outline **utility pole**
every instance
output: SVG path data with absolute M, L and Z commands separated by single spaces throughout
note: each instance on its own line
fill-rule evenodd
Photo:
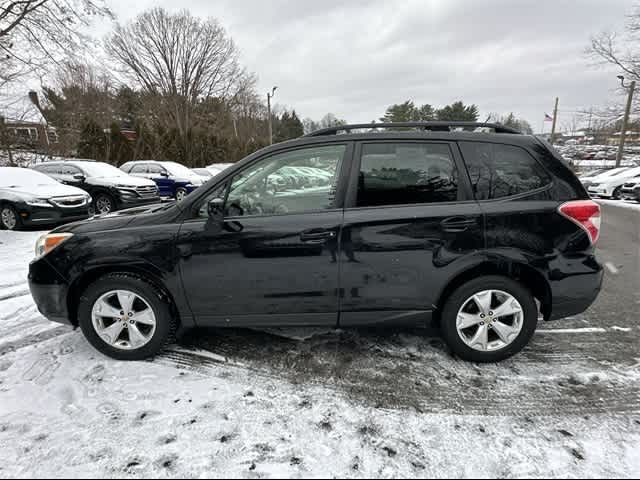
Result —
M 553 115 L 553 119 L 552 130 L 550 138 L 550 144 L 553 144 L 555 139 L 555 135 L 557 122 L 558 106 L 559 102 L 559 98 L 557 97 L 556 96 L 554 111 Z
M 622 126 L 619 147 L 616 159 L 616 167 L 620 167 L 624 154 L 624 149 L 631 110 L 632 107 L 633 97 L 636 85 L 636 81 L 632 81 L 628 89 L 628 96 L 626 108 Z M 624 81 L 624 77 L 619 76 L 622 82 L 622 86 L 626 88 Z
M 278 87 L 276 86 L 274 87 L 273 87 L 272 91 L 267 93 L 268 120 L 268 124 L 269 140 L 271 146 L 273 143 L 273 132 L 272 125 L 271 104 L 271 100 L 273 97 Z

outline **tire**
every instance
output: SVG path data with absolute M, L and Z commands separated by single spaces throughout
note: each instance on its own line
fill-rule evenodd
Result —
M 13 206 L 9 204 L 4 204 L 0 206 L 0 228 L 8 230 L 20 230 L 22 227 L 22 220 Z
M 492 363 L 502 361 L 522 351 L 529 343 L 536 330 L 538 321 L 538 308 L 534 297 L 530 291 L 521 284 L 508 278 L 499 276 L 483 276 L 467 282 L 452 293 L 445 302 L 442 310 L 441 321 L 441 327 L 443 338 L 455 355 L 464 360 L 480 363 Z M 503 331 L 502 328 L 497 329 L 496 318 L 487 316 L 486 325 L 489 340 L 496 339 L 492 344 L 496 349 L 479 350 L 470 346 L 462 337 L 469 331 L 473 337 L 475 325 L 459 334 L 458 328 L 458 316 L 462 308 L 475 308 L 473 304 L 469 304 L 475 294 L 494 290 L 495 294 L 483 298 L 493 298 L 493 305 L 498 304 L 501 298 L 506 298 L 503 294 L 509 295 L 515 299 L 522 313 L 515 316 L 507 316 L 500 318 L 506 323 L 512 322 L 511 328 L 518 323 L 522 327 L 515 338 L 511 338 L 509 343 L 499 348 L 494 346 L 502 342 L 498 335 L 498 330 Z M 513 331 L 512 337 L 517 334 Z
M 618 187 L 613 191 L 611 199 L 614 200 L 619 200 L 621 199 L 621 195 L 622 187 Z
M 102 353 L 114 359 L 129 361 L 146 359 L 154 356 L 161 352 L 166 346 L 174 341 L 177 328 L 177 322 L 171 311 L 171 305 L 165 294 L 153 284 L 141 276 L 130 274 L 119 274 L 115 273 L 103 276 L 87 288 L 80 297 L 78 308 L 78 321 L 83 334 L 92 346 Z M 155 317 L 155 325 L 153 329 L 145 324 L 136 324 L 137 333 L 147 327 L 147 343 L 134 349 L 129 332 L 128 326 L 122 329 L 119 335 L 120 342 L 107 342 L 98 332 L 96 322 L 100 324 L 101 320 L 94 321 L 94 306 L 115 291 L 124 291 L 132 293 L 141 299 L 152 312 Z M 120 319 L 108 325 L 120 324 Z M 130 344 L 126 349 L 127 337 Z M 116 298 L 112 298 L 112 302 L 117 302 Z
M 104 193 L 100 193 L 95 196 L 93 204 L 95 211 L 96 215 L 100 215 L 110 213 L 116 211 L 116 205 L 114 200 L 112 196 L 108 194 Z
M 184 200 L 188 194 L 188 192 L 185 188 L 181 187 L 176 190 L 175 198 L 177 202 L 180 202 Z

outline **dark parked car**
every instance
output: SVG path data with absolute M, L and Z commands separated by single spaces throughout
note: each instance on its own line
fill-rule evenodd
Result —
M 149 160 L 144 161 L 134 161 L 126 163 L 120 167 L 122 171 L 134 176 L 145 178 L 152 180 L 157 184 L 161 197 L 173 198 L 180 202 L 184 200 L 186 196 L 202 185 L 204 181 L 202 177 L 183 165 L 173 162 L 164 162 Z
M 91 204 L 91 197 L 84 191 L 74 187 L 63 185 L 46 175 L 35 171 L 23 168 L 0 167 L 0 228 L 11 230 L 17 230 L 24 226 L 47 225 L 67 223 L 88 218 Z
M 130 176 L 110 164 L 99 162 L 78 160 L 73 161 L 48 162 L 35 165 L 33 169 L 46 174 L 62 183 L 78 187 L 86 191 L 91 195 L 96 213 L 103 214 L 127 208 L 157 203 L 161 201 L 158 193 L 158 189 L 153 181 Z
M 583 313 L 598 296 L 604 273 L 594 254 L 600 231 L 600 208 L 589 196 L 572 171 L 546 142 L 497 125 L 457 123 L 406 124 L 341 126 L 263 149 L 225 171 L 181 203 L 125 212 L 57 229 L 37 244 L 38 258 L 30 265 L 30 289 L 42 314 L 53 321 L 79 325 L 90 342 L 103 353 L 118 359 L 140 359 L 156 354 L 173 339 L 177 329 L 210 326 L 356 326 L 368 324 L 415 325 L 439 324 L 450 348 L 461 358 L 481 362 L 501 361 L 525 348 L 537 328 L 539 313 L 548 321 Z M 405 130 L 380 132 L 391 127 Z
M 621 192 L 622 198 L 626 200 L 630 200 L 640 202 L 640 177 L 636 177 L 628 180 L 623 186 Z

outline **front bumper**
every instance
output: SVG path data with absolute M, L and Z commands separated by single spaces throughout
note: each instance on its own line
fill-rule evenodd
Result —
M 31 294 L 38 309 L 43 316 L 49 320 L 58 323 L 73 325 L 69 312 L 67 301 L 69 290 L 69 286 L 65 279 L 43 258 L 32 261 L 29 267 L 29 272 L 28 281 Z
M 601 197 L 610 197 L 611 195 L 607 190 L 606 188 L 591 187 L 588 189 L 588 193 L 592 196 Z
M 161 203 L 162 201 L 161 197 L 157 196 L 148 198 L 135 197 L 121 196 L 117 200 L 117 205 L 118 209 L 124 209 L 136 207 Z
M 50 207 L 38 207 L 25 204 L 17 205 L 17 210 L 23 224 L 27 226 L 61 224 L 84 220 L 90 218 L 89 205 L 77 208 L 66 208 L 54 206 Z
M 637 188 L 632 190 L 630 189 L 623 189 L 622 192 L 622 198 L 626 200 L 640 201 L 640 188 Z

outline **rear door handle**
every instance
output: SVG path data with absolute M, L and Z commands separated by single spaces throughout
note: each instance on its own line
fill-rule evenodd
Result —
M 328 240 L 332 239 L 336 237 L 336 232 L 331 230 L 319 229 L 313 229 L 302 232 L 300 235 L 300 241 L 311 244 L 321 244 Z
M 466 231 L 471 227 L 477 225 L 477 220 L 473 218 L 463 217 L 451 217 L 446 219 L 441 222 L 441 227 L 444 232 L 451 233 L 460 233 Z

